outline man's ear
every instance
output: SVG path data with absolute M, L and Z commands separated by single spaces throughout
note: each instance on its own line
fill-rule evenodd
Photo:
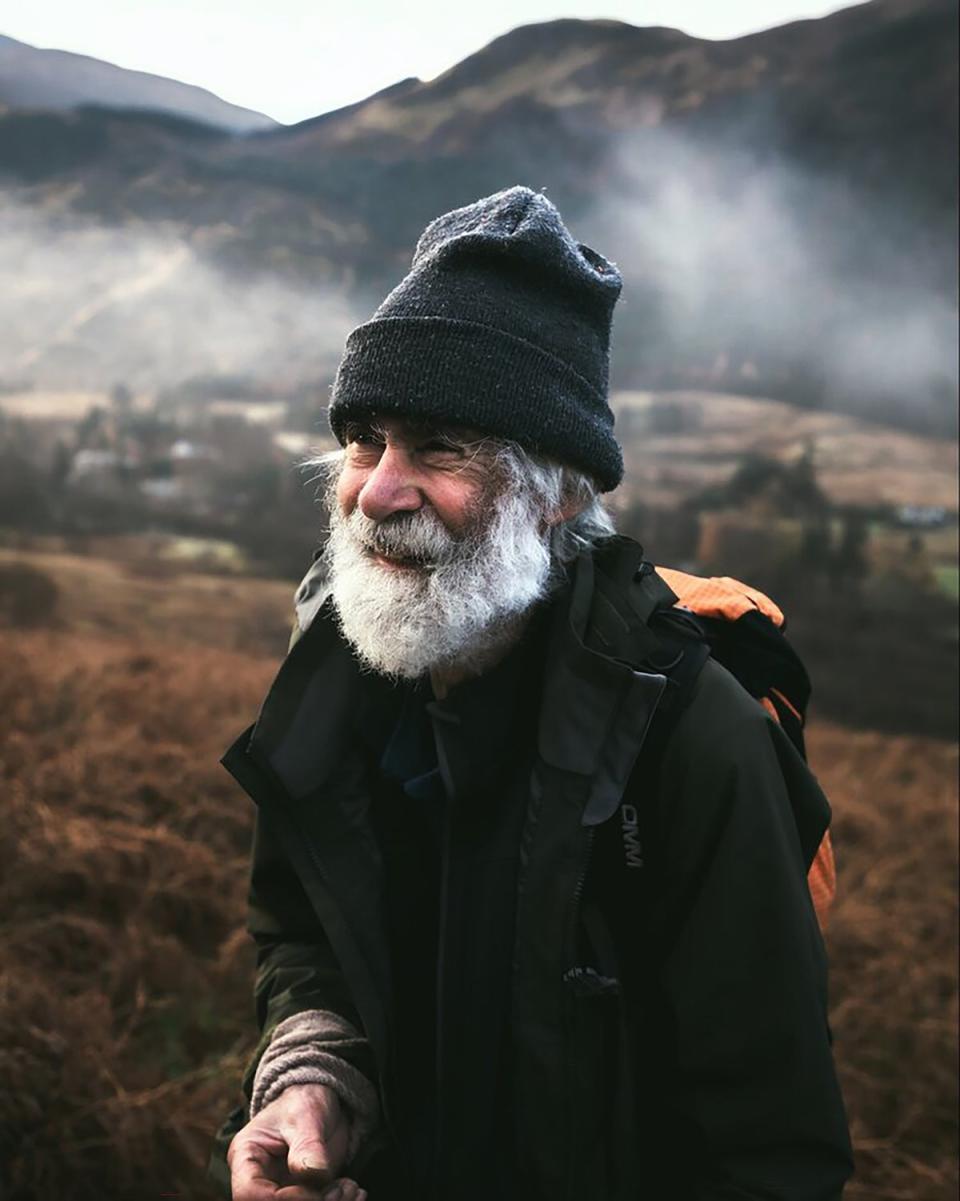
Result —
M 562 503 L 559 509 L 543 518 L 543 528 L 553 528 L 569 520 L 583 510 L 585 506 L 583 502 L 576 498 L 570 497 Z

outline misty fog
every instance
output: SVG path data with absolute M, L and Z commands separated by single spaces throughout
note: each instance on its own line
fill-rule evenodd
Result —
M 344 298 L 318 290 L 310 293 L 278 276 L 249 278 L 241 282 L 217 270 L 182 230 L 142 225 L 108 228 L 58 212 L 55 217 L 0 196 L 0 259 L 4 281 L 0 302 L 0 382 L 62 389 L 107 388 L 120 381 L 137 391 L 154 391 L 200 375 L 249 376 L 269 386 L 287 387 L 322 377 L 338 359 L 347 332 L 361 319 Z
M 647 129 L 625 142 L 615 163 L 620 182 L 592 210 L 589 222 L 625 275 L 625 285 L 615 325 L 615 355 L 634 360 L 639 332 L 643 368 L 673 379 L 684 366 L 700 365 L 709 380 L 728 388 L 737 381 L 781 379 L 799 400 L 885 418 L 895 416 L 912 426 L 943 430 L 955 405 L 957 382 L 957 310 L 953 288 L 955 251 L 942 220 L 923 234 L 930 215 L 854 189 L 834 176 L 801 170 L 770 154 L 763 158 L 722 146 L 712 148 L 661 129 Z
M 953 248 L 941 215 L 918 234 L 931 215 L 880 196 L 860 194 L 832 175 L 800 170 L 775 155 L 748 154 L 726 141 L 714 145 L 653 126 L 624 139 L 607 175 L 609 186 L 581 222 L 568 218 L 574 234 L 619 263 L 626 282 L 615 316 L 612 376 L 614 386 L 696 387 L 752 391 L 806 404 L 820 404 L 940 433 L 950 430 L 958 383 Z M 224 236 L 224 227 L 187 233 L 168 222 L 111 228 L 0 196 L 0 257 L 7 283 L 0 297 L 0 383 L 69 389 L 107 387 L 121 381 L 138 391 L 162 389 L 199 375 L 249 376 L 267 389 L 330 382 L 348 330 L 369 316 L 369 308 L 319 287 L 314 292 L 277 274 L 238 279 L 224 275 L 203 252 L 205 243 Z

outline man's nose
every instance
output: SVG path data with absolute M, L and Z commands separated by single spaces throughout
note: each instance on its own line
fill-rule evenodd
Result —
M 387 444 L 382 451 L 379 461 L 368 476 L 359 494 L 357 503 L 365 516 L 375 521 L 381 521 L 397 512 L 418 510 L 423 504 L 423 497 L 415 481 L 415 474 L 408 453 L 400 447 Z

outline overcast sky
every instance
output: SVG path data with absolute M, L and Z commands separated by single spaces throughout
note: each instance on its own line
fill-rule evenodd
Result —
M 722 39 L 808 17 L 818 17 L 848 5 L 811 0 L 572 0 L 485 0 L 480 4 L 452 4 L 444 0 L 253 0 L 13 0 L 0 6 L 0 33 L 34 45 L 69 50 L 202 86 L 233 102 L 268 114 L 281 122 L 297 121 L 363 98 L 408 75 L 429 80 L 512 27 L 562 17 L 610 17 L 638 25 L 668 25 L 703 38 Z

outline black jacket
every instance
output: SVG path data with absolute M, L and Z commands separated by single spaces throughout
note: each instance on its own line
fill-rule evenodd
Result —
M 511 1195 L 531 1201 L 751 1201 L 833 1201 L 852 1171 L 849 1139 L 830 1049 L 824 951 L 805 876 L 829 819 L 829 807 L 810 771 L 778 726 L 722 667 L 708 660 L 655 760 L 640 752 L 667 684 L 644 658 L 645 635 L 637 545 L 619 537 L 579 559 L 549 610 L 528 754 L 515 755 L 512 779 L 497 785 L 522 799 L 507 997 L 506 1057 L 512 1142 L 504 1156 L 516 1183 Z M 406 1031 L 398 1025 L 396 971 L 385 907 L 385 842 L 374 818 L 375 781 L 356 732 L 396 711 L 397 689 L 360 669 L 336 629 L 329 601 L 314 575 L 298 596 L 310 621 L 280 670 L 257 721 L 229 750 L 223 761 L 259 806 L 248 921 L 259 948 L 258 1014 L 266 1042 L 274 1025 L 299 1009 L 322 1008 L 341 1013 L 367 1035 L 345 1051 L 379 1086 L 385 1119 L 382 1138 L 351 1171 L 378 1201 L 473 1201 L 466 1183 L 432 1197 L 414 1188 L 403 1140 L 405 1092 L 397 1070 Z M 597 870 L 598 853 L 628 799 L 638 813 L 646 854 L 642 891 L 622 874 Z M 221 1130 L 211 1169 L 223 1181 L 225 1145 L 247 1117 L 241 1108 Z M 457 1087 L 459 1121 L 469 1126 L 469 1079 Z M 447 1162 L 457 1163 L 459 1149 L 441 1132 Z M 627 632 L 612 648 L 609 631 Z M 464 1179 L 484 1180 L 472 1166 Z

